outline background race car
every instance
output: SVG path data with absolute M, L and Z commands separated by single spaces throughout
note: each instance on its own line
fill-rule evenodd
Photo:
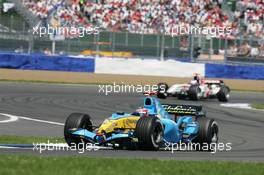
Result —
M 230 96 L 230 88 L 226 85 L 225 84 L 223 80 L 201 80 L 195 77 L 194 80 L 190 81 L 189 83 L 183 84 L 175 84 L 170 87 L 165 83 L 159 83 L 158 85 L 159 89 L 158 87 L 157 97 L 160 98 L 165 98 L 169 96 L 175 96 L 179 98 L 180 99 L 184 99 L 188 98 L 191 100 L 197 100 L 201 99 L 216 98 L 220 101 L 222 102 L 226 102 L 229 100 Z
M 116 148 L 131 149 L 154 150 L 158 150 L 167 143 L 188 143 L 192 142 L 197 143 L 197 150 L 201 150 L 201 145 L 205 144 L 209 145 L 212 143 L 217 143 L 218 139 L 218 125 L 214 119 L 206 118 L 201 106 L 179 105 L 175 105 L 166 104 L 162 105 L 158 99 L 152 96 L 147 96 L 144 100 L 144 106 L 132 113 L 114 113 L 102 123 L 99 127 L 93 126 L 90 116 L 87 114 L 73 113 L 67 119 L 64 131 L 65 139 L 69 146 L 75 145 L 83 142 L 97 144 L 103 146 L 110 146 Z

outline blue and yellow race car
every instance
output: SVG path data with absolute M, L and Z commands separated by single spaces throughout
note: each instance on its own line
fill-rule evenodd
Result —
M 201 106 L 182 105 L 172 104 L 161 104 L 161 102 L 150 93 L 148 93 L 143 102 L 143 107 L 138 108 L 135 112 L 130 113 L 120 112 L 114 113 L 99 126 L 93 126 L 90 116 L 88 114 L 74 113 L 69 116 L 66 121 L 64 131 L 65 140 L 69 146 L 81 143 L 92 143 L 101 146 L 111 146 L 114 148 L 147 150 L 158 150 L 166 145 L 166 143 L 191 143 L 208 144 L 217 143 L 218 139 L 218 125 L 214 119 L 206 118 Z

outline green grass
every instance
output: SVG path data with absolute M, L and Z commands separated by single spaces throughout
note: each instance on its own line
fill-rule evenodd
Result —
M 31 136 L 33 137 L 25 136 L 21 136 L 4 135 L 0 136 L 0 144 L 25 144 L 42 143 L 47 143 L 49 141 L 51 143 L 65 143 L 64 138 L 60 137 L 41 137 Z
M 72 157 L 34 156 L 0 155 L 0 174 L 17 175 L 15 174 L 36 175 L 43 175 L 50 174 L 63 175 L 67 174 L 76 175 L 82 174 L 95 175 L 124 175 L 128 174 L 159 175 L 181 174 L 182 175 L 186 174 L 191 175 L 218 175 L 222 174 L 227 175 L 250 175 L 248 174 L 260 175 L 264 175 L 264 163 L 252 163 L 230 162 L 200 161 L 202 162 L 194 161 L 186 161 L 164 160 L 155 160 L 133 159 L 121 159 L 99 158 L 77 157 Z
M 251 106 L 256 109 L 264 109 L 264 103 L 260 104 L 252 104 Z
M 251 163 L 216 161 L 187 161 L 165 160 L 132 159 L 88 158 L 90 157 L 77 156 L 73 157 L 67 156 L 58 157 L 52 156 L 36 156 L 10 155 L 0 154 L 0 175 L 4 174 L 13 175 L 19 174 L 32 175 L 38 174 L 39 175 L 45 174 L 54 175 L 74 174 L 75 175 L 83 174 L 100 175 L 120 175 L 131 174 L 162 175 L 177 174 L 200 175 L 216 175 L 220 174 L 231 175 L 246 175 L 250 174 L 259 175 L 264 175 L 264 163 Z M 10 136 L 5 135 L 0 137 L 0 143 L 9 143 L 32 144 L 33 142 L 37 143 L 47 143 L 48 139 L 50 142 L 57 143 L 64 142 L 63 138 L 57 137 L 36 137 Z M 176 154 L 170 156 L 178 156 Z

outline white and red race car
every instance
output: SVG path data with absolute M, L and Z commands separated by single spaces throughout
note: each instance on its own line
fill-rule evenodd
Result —
M 201 79 L 200 81 L 200 77 L 196 75 L 193 80 L 188 83 L 184 84 L 175 84 L 170 87 L 165 83 L 159 83 L 158 86 L 157 97 L 159 98 L 163 98 L 163 99 L 170 96 L 175 96 L 179 98 L 180 99 L 184 99 L 188 98 L 191 100 L 207 99 L 212 98 L 216 98 L 220 101 L 222 102 L 226 102 L 229 100 L 230 96 L 230 88 L 221 80 L 211 80 Z

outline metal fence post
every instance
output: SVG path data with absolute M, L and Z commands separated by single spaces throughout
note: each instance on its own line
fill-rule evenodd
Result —
M 156 35 L 157 39 L 157 44 L 156 42 L 157 46 L 156 44 L 157 50 L 157 58 L 159 56 L 159 52 L 160 52 L 159 48 L 160 44 L 160 36 L 158 35 Z
M 228 42 L 226 37 L 225 38 L 224 52 L 224 62 L 226 65 L 227 61 L 227 48 Z
M 253 41 L 253 36 L 251 34 L 249 37 L 249 44 L 252 48 L 252 41 L 253 43 L 252 39 Z M 250 52 L 250 58 L 253 59 L 254 59 L 252 54 Z
M 161 46 L 160 61 L 164 61 L 164 42 L 165 44 L 164 39 L 165 41 L 164 33 L 162 33 L 162 37 Z
M 128 32 L 126 32 L 125 39 L 125 45 L 128 46 Z
M 28 43 L 29 41 L 28 46 L 28 54 L 31 54 L 33 52 L 34 44 L 34 35 L 30 33 L 28 34 L 29 38 L 29 39 Z
M 195 61 L 193 56 L 194 46 L 194 37 L 195 36 L 191 35 L 191 45 L 190 49 L 191 49 L 190 55 L 191 59 L 191 62 L 194 62 Z
M 99 56 L 99 47 L 98 42 L 100 37 L 100 33 L 96 34 L 98 35 L 94 35 L 94 43 L 96 47 L 96 58 L 100 57 Z
M 66 39 L 67 45 L 67 54 L 69 54 L 71 49 L 69 48 L 71 48 L 70 45 L 69 39 Z
M 56 42 L 54 38 L 52 41 L 52 53 L 54 56 L 56 48 Z
M 114 56 L 115 46 L 115 32 L 112 32 L 112 58 Z
M 143 33 L 141 33 L 141 45 L 143 48 L 144 45 L 144 41 L 143 43 L 144 37 Z
M 174 42 L 174 36 L 170 36 L 172 37 L 172 48 L 176 47 L 175 46 L 175 42 L 174 44 L 175 40 Z
M 211 36 L 210 39 L 210 46 L 209 50 L 210 48 L 209 53 L 209 60 L 213 59 L 212 58 L 213 50 L 213 41 Z

